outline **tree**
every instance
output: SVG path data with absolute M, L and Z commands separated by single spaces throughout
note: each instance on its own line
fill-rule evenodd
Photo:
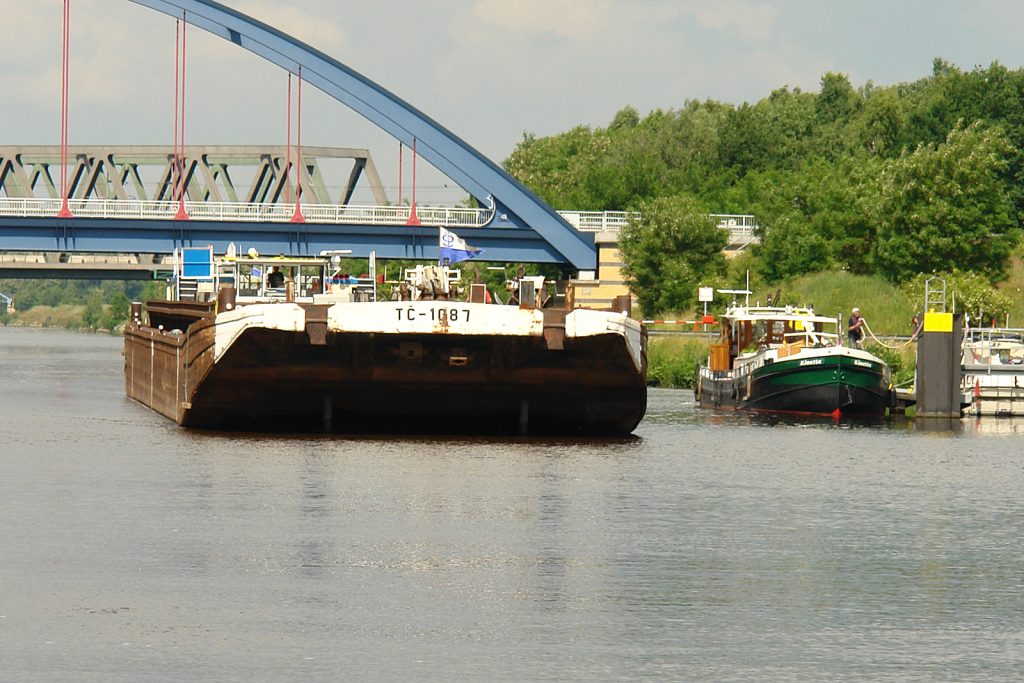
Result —
M 130 314 L 130 302 L 127 296 L 124 292 L 115 292 L 109 299 L 110 303 L 109 307 L 102 319 L 102 327 L 108 329 L 113 330 L 119 325 L 127 322 Z
M 754 212 L 762 229 L 761 244 L 753 248 L 758 257 L 757 271 L 770 283 L 811 272 L 839 268 L 855 273 L 870 273 L 870 247 L 874 231 L 873 224 L 865 217 L 865 202 L 877 205 L 877 171 L 881 162 L 868 158 L 843 158 L 833 162 L 822 159 L 809 159 L 800 168 L 789 171 L 777 170 L 747 175 L 743 184 L 752 186 L 747 210 Z
M 632 106 L 627 106 L 620 110 L 615 116 L 612 122 L 609 126 L 610 130 L 630 129 L 636 127 L 640 122 L 640 116 L 638 111 Z
M 955 301 L 955 308 L 970 315 L 972 326 L 986 326 L 993 323 L 997 324 L 1004 319 L 1012 304 L 1009 297 L 995 289 L 983 276 L 973 273 L 956 270 L 950 273 L 935 273 L 945 281 L 947 293 L 951 298 L 950 305 Z M 910 299 L 923 305 L 925 282 L 932 274 L 920 274 L 902 286 Z
M 536 192 L 547 203 L 558 208 L 586 210 L 605 210 L 604 206 L 594 206 L 581 188 L 581 176 L 593 161 L 604 141 L 588 127 L 579 126 L 569 131 L 552 137 L 538 138 L 532 134 L 524 134 L 524 138 L 504 163 L 505 170 Z
M 871 91 L 864 104 L 861 116 L 851 124 L 854 128 L 853 132 L 862 148 L 872 155 L 891 156 L 898 153 L 906 125 L 902 102 L 893 89 Z
M 641 207 L 641 218 L 629 224 L 620 234 L 619 247 L 625 264 L 623 270 L 627 282 L 645 314 L 652 315 L 666 311 L 689 309 L 695 304 L 696 289 L 699 285 L 721 277 L 725 271 L 725 258 L 722 252 L 727 242 L 727 235 L 695 200 L 683 195 L 654 199 Z
M 1018 240 L 1018 232 L 1014 226 L 1008 183 L 1003 175 L 1013 150 L 1002 131 L 975 123 L 965 128 L 959 125 L 951 131 L 945 143 L 936 147 L 924 145 L 887 163 L 880 177 L 880 197 L 875 213 L 878 228 L 873 257 L 879 271 L 894 282 L 905 282 L 917 274 L 959 269 L 980 272 L 993 281 L 1005 276 L 1009 257 Z
M 847 119 L 859 105 L 859 98 L 846 75 L 827 72 L 821 78 L 821 91 L 815 101 L 815 110 L 817 118 L 823 123 L 828 123 Z
M 99 328 L 104 312 L 103 292 L 98 288 L 94 288 L 89 293 L 86 298 L 85 308 L 83 312 L 83 321 L 86 327 L 93 329 Z
M 757 251 L 759 267 L 758 272 L 770 283 L 812 272 L 827 269 L 834 265 L 830 257 L 829 243 L 805 222 L 783 219 L 767 230 Z

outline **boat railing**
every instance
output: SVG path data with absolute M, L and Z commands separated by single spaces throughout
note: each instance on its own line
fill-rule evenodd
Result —
M 962 363 L 965 367 L 978 367 L 987 368 L 1008 366 L 1006 369 L 1024 366 L 1024 328 L 971 328 L 964 331 Z
M 794 346 L 798 343 L 803 347 L 813 347 L 818 348 L 839 345 L 840 336 L 835 333 L 817 331 L 809 329 L 784 334 L 784 345 Z

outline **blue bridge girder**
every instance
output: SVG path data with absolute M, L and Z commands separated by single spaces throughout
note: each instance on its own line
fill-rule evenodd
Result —
M 432 260 L 438 258 L 438 228 L 433 226 L 369 225 L 310 223 L 144 219 L 58 218 L 4 218 L 0 219 L 0 250 L 17 252 L 124 253 L 168 254 L 183 247 L 212 245 L 216 253 L 224 253 L 232 242 L 243 251 L 251 247 L 266 255 L 315 255 L 324 250 L 351 249 L 353 257 L 367 257 L 373 251 L 378 258 Z M 534 230 L 490 227 L 460 232 L 471 245 L 485 250 L 482 260 L 512 263 L 518 262 L 564 264 L 563 255 Z
M 212 0 L 130 0 L 184 21 L 233 43 L 290 72 L 301 75 L 304 80 L 364 117 L 410 148 L 415 142 L 417 154 L 455 182 L 484 206 L 494 206 L 494 217 L 489 225 L 472 236 L 472 243 L 487 250 L 487 260 L 556 263 L 576 270 L 595 270 L 596 250 L 592 235 L 579 232 L 521 183 L 445 127 L 383 87 L 326 54 L 270 26 Z M 298 231 L 279 225 L 267 225 L 258 230 L 253 224 L 193 225 L 154 225 L 133 220 L 128 228 L 119 227 L 120 220 L 33 220 L 0 218 L 0 249 L 36 248 L 45 234 L 65 244 L 45 248 L 102 251 L 144 251 L 143 245 L 161 243 L 160 252 L 181 239 L 216 245 L 245 242 L 241 235 L 250 234 L 272 252 L 282 252 L 292 244 L 304 245 L 311 251 L 326 243 L 326 248 L 351 248 L 357 254 L 372 242 L 379 257 L 409 257 L 410 251 L 426 258 L 436 258 L 437 228 L 382 228 L 376 225 L 364 233 L 351 226 L 306 226 Z M 26 230 L 22 242 L 32 242 L 33 247 L 14 247 L 16 229 Z M 98 249 L 100 241 L 122 237 L 125 244 Z M 138 239 L 141 248 L 127 248 L 127 241 Z

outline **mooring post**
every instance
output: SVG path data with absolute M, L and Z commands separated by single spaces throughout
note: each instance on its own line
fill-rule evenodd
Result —
M 929 311 L 925 313 L 922 333 L 918 341 L 916 391 L 917 417 L 953 417 L 958 418 L 962 416 L 961 362 L 961 350 L 963 334 L 962 325 L 962 314 Z

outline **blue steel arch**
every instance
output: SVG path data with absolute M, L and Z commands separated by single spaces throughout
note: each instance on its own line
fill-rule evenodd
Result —
M 531 191 L 478 151 L 439 123 L 386 89 L 326 54 L 260 21 L 211 0 L 130 0 L 137 4 L 180 18 L 184 12 L 186 22 L 225 39 L 294 74 L 301 65 L 303 79 L 361 115 L 409 147 L 416 139 L 417 153 L 465 189 L 484 206 L 493 201 L 496 209 L 492 228 L 535 232 L 577 269 L 592 270 L 596 268 L 596 251 L 592 236 L 582 235 Z

